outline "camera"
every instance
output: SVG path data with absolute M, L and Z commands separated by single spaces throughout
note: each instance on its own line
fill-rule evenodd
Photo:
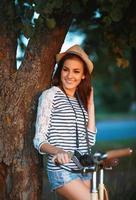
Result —
M 78 160 L 83 167 L 87 167 L 93 165 L 93 157 L 91 155 L 87 154 L 81 154 L 79 151 L 75 150 L 74 153 L 74 155 Z

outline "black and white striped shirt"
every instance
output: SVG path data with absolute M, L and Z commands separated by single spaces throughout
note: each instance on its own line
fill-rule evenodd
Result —
M 83 154 L 88 152 L 88 148 L 87 144 L 86 135 L 85 122 L 83 114 L 83 112 L 84 112 L 87 122 L 87 113 L 81 104 L 82 108 L 82 110 L 76 98 L 72 97 L 67 97 L 61 89 L 55 86 L 54 86 L 49 89 L 44 91 L 40 97 L 39 100 L 37 116 L 36 125 L 36 131 L 34 139 L 34 145 L 37 150 L 42 154 L 39 149 L 43 143 L 48 143 L 53 145 L 57 147 L 63 148 L 66 151 L 70 151 L 75 152 L 73 151 L 77 149 L 76 140 L 76 122 L 77 124 L 78 136 L 79 146 L 78 150 Z M 52 155 L 48 155 L 48 164 L 47 166 L 48 170 L 55 170 L 60 169 L 60 167 L 55 165 L 52 161 Z M 93 146 L 95 143 L 95 133 L 92 132 L 88 130 L 88 137 L 90 146 Z M 66 164 L 65 165 L 71 168 L 76 168 L 76 164 L 71 161 L 70 163 Z

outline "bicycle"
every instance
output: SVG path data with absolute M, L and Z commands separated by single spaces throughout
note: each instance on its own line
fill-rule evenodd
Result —
M 112 169 L 112 167 L 117 165 L 119 160 L 119 158 L 129 156 L 132 154 L 132 149 L 128 148 L 124 148 L 126 149 L 120 149 L 112 150 L 108 151 L 105 153 L 98 152 L 94 153 L 94 155 L 90 157 L 90 165 L 88 166 L 83 166 L 78 158 L 75 153 L 69 152 L 69 157 L 74 161 L 78 168 L 79 169 L 74 169 L 74 170 L 70 168 L 62 166 L 60 167 L 62 168 L 75 173 L 83 173 L 83 174 L 91 172 L 92 174 L 91 186 L 90 196 L 91 200 L 109 200 L 109 196 L 105 185 L 104 182 L 104 171 L 107 170 Z M 99 174 L 99 180 L 98 178 L 98 173 Z M 98 179 L 99 181 L 97 184 Z

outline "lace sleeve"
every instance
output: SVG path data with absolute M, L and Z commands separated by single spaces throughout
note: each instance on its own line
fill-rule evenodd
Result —
M 46 133 L 47 135 L 48 127 L 49 125 L 51 112 L 53 99 L 54 95 L 50 90 L 47 90 L 43 92 L 39 99 L 38 106 L 36 122 L 36 129 L 35 136 L 33 140 L 34 146 L 39 152 L 40 154 L 44 154 L 44 153 L 40 151 L 40 148 L 43 143 L 48 143 Z

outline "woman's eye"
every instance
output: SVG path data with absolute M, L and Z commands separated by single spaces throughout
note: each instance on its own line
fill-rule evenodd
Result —
M 68 69 L 67 68 L 63 68 L 63 71 L 68 71 Z
M 74 71 L 76 73 L 80 73 L 80 71 L 76 71 L 78 70 Z

